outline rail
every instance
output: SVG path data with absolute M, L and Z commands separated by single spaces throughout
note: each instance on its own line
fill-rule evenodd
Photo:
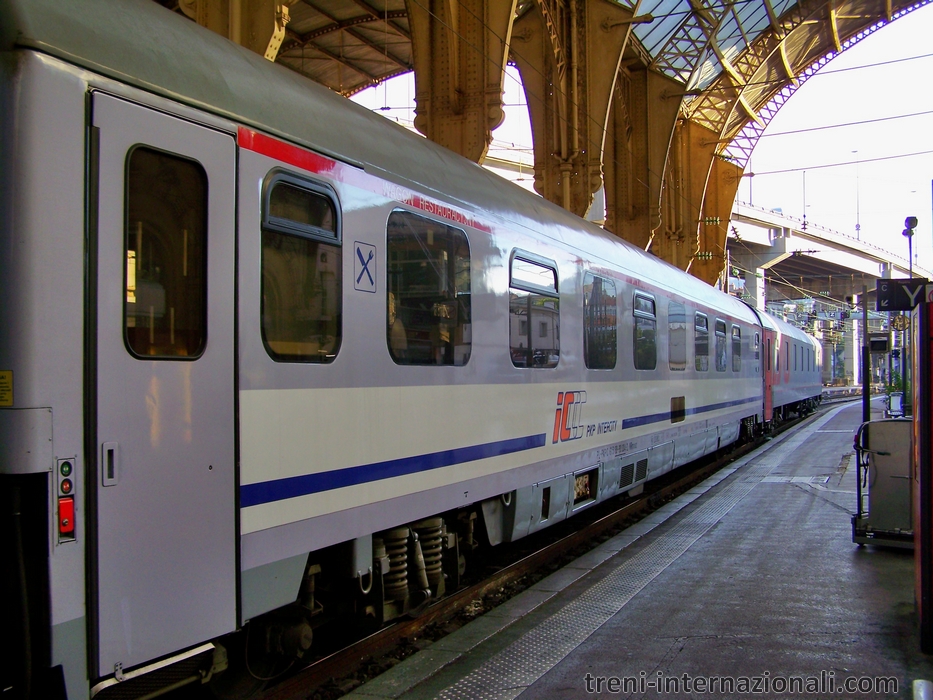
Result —
M 679 468 L 665 478 L 659 479 L 652 489 L 615 507 L 612 511 L 582 525 L 577 530 L 546 545 L 497 571 L 486 579 L 456 591 L 429 607 L 416 618 L 395 623 L 328 656 L 314 662 L 265 692 L 260 700 L 294 700 L 306 698 L 328 684 L 340 686 L 339 679 L 347 678 L 374 657 L 387 654 L 407 640 L 417 639 L 428 626 L 450 620 L 472 602 L 516 582 L 589 543 L 593 548 L 600 543 L 599 537 L 615 529 L 622 530 L 725 466 L 764 444 L 772 436 L 797 425 L 806 418 L 799 417 L 782 423 L 768 436 L 762 436 L 701 464 Z M 340 693 L 335 686 L 332 693 L 320 693 L 321 697 L 339 697 Z

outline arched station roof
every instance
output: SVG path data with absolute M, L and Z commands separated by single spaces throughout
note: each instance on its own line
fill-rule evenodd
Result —
M 634 18 L 630 51 L 641 55 L 647 66 L 684 86 L 684 115 L 720 133 L 725 140 L 738 136 L 749 119 L 760 129 L 787 98 L 781 95 L 838 53 L 879 27 L 925 4 L 930 0 L 721 0 L 706 2 L 700 0 L 606 0 L 632 10 Z M 428 4 L 428 0 L 295 0 L 289 7 L 290 20 L 276 61 L 346 96 L 414 68 L 408 5 Z M 516 4 L 517 17 L 538 7 L 554 17 L 569 0 L 519 0 Z M 174 9 L 184 10 L 193 0 L 155 0 Z M 605 70 L 614 70 L 615 63 L 607 60 Z M 746 141 L 755 136 L 755 130 L 742 136 Z M 778 102 L 769 110 L 764 110 L 775 97 Z M 734 155 L 739 158 L 748 148 L 742 147 Z
M 583 216 L 600 186 L 606 194 L 606 229 L 711 283 L 722 278 L 727 223 L 740 178 L 754 146 L 770 120 L 800 84 L 839 53 L 889 23 L 933 0 L 154 0 L 231 38 L 233 8 L 263 8 L 264 17 L 288 16 L 274 60 L 345 96 L 409 70 L 416 70 L 416 127 L 431 139 L 480 163 L 501 113 L 502 70 L 506 60 L 514 61 L 523 75 L 535 144 L 535 189 L 545 197 Z M 264 42 L 252 48 L 263 54 Z
M 349 95 L 386 79 L 413 70 L 411 37 L 406 0 L 299 0 L 289 8 L 290 19 L 277 61 L 342 94 Z

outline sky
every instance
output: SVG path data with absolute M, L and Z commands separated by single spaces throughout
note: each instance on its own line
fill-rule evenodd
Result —
M 849 235 L 856 235 L 878 246 L 907 257 L 908 243 L 902 233 L 906 216 L 916 216 L 919 222 L 912 242 L 922 268 L 933 268 L 933 101 L 933 47 L 928 40 L 933 29 L 933 5 L 929 5 L 895 21 L 840 54 L 806 82 L 793 95 L 771 121 L 752 155 L 736 200 L 767 208 L 780 208 L 784 214 L 807 220 Z
M 736 200 L 800 218 L 847 235 L 855 236 L 907 258 L 908 242 L 902 233 L 906 216 L 918 217 L 913 243 L 916 265 L 933 270 L 933 88 L 933 43 L 933 5 L 928 5 L 882 28 L 833 59 L 824 68 L 802 84 L 771 121 L 752 154 Z M 529 188 L 533 179 L 530 130 L 524 96 L 516 71 L 510 70 L 505 79 L 506 121 L 495 133 L 489 156 L 517 159 L 529 166 L 528 172 L 510 174 L 510 178 Z M 353 99 L 403 123 L 411 123 L 414 93 L 413 76 L 409 74 L 354 95 Z

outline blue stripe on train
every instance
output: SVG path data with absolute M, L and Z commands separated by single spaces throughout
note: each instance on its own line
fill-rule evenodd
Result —
M 694 415 L 749 403 L 761 401 L 761 397 L 751 397 L 747 398 L 685 409 L 685 415 Z M 622 421 L 622 430 L 664 421 L 670 420 L 671 416 L 671 411 L 629 418 Z
M 298 476 L 240 486 L 240 507 L 248 507 L 375 481 L 532 449 L 544 446 L 546 442 L 546 434 L 541 434 L 437 452 L 326 472 Z M 622 430 L 668 420 L 671 416 L 670 411 L 625 419 L 622 423 Z M 758 401 L 760 397 L 742 399 L 686 409 L 686 415 L 693 415 Z
M 386 461 L 378 463 L 245 485 L 240 486 L 240 507 L 247 507 L 286 499 L 439 468 L 522 451 L 544 446 L 546 441 L 546 433 L 535 435 Z

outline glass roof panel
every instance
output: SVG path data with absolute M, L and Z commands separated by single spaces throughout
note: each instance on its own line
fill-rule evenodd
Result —
M 722 72 L 722 68 L 716 55 L 712 50 L 707 50 L 704 54 L 702 59 L 699 63 L 698 68 L 694 73 L 688 87 L 689 90 L 704 89 Z
M 744 39 L 736 17 L 733 13 L 729 12 L 724 17 L 716 36 L 718 43 L 725 53 L 725 48 L 740 44 L 744 46 Z
M 706 88 L 721 72 L 722 68 L 716 56 L 705 49 L 706 39 L 701 22 L 694 16 L 691 4 L 684 0 L 647 0 L 637 8 L 639 14 L 651 14 L 656 18 L 651 23 L 635 25 L 633 32 L 644 48 L 656 62 L 656 66 L 671 77 L 690 82 L 690 89 Z M 723 55 L 731 61 L 771 25 L 763 0 L 736 0 L 733 4 L 718 0 L 693 0 L 702 3 L 709 15 L 722 18 L 716 32 L 716 41 Z M 779 15 L 787 10 L 796 0 L 773 0 L 775 11 Z
M 681 23 L 680 18 L 672 17 L 656 20 L 652 24 L 653 26 L 644 28 L 644 32 L 640 37 L 638 31 L 640 27 L 636 27 L 635 31 L 638 38 L 642 40 L 643 45 L 652 57 L 656 57 L 664 48 L 672 36 L 679 30 Z
M 674 60 L 670 62 L 671 66 L 675 70 L 675 75 L 685 81 L 688 79 L 693 70 L 694 63 L 681 55 Z
M 655 18 L 653 22 L 645 24 L 639 24 L 634 27 L 634 33 L 652 57 L 656 57 L 659 52 L 688 16 L 689 6 L 683 5 L 677 0 L 661 0 L 652 7 L 642 6 L 642 12 L 652 14 Z
M 739 55 L 746 47 L 745 41 L 741 34 L 732 37 L 726 42 L 720 43 L 720 49 L 726 61 L 733 63 Z
M 689 9 L 689 5 L 680 0 L 646 0 L 639 6 L 639 14 L 651 14 L 655 17 L 655 21 L 666 18 L 673 13 L 677 13 L 681 18 L 683 11 Z
M 737 9 L 740 19 L 742 27 L 750 41 L 754 41 L 760 34 L 770 26 L 770 22 L 765 7 L 761 4 L 752 5 L 750 4 Z

